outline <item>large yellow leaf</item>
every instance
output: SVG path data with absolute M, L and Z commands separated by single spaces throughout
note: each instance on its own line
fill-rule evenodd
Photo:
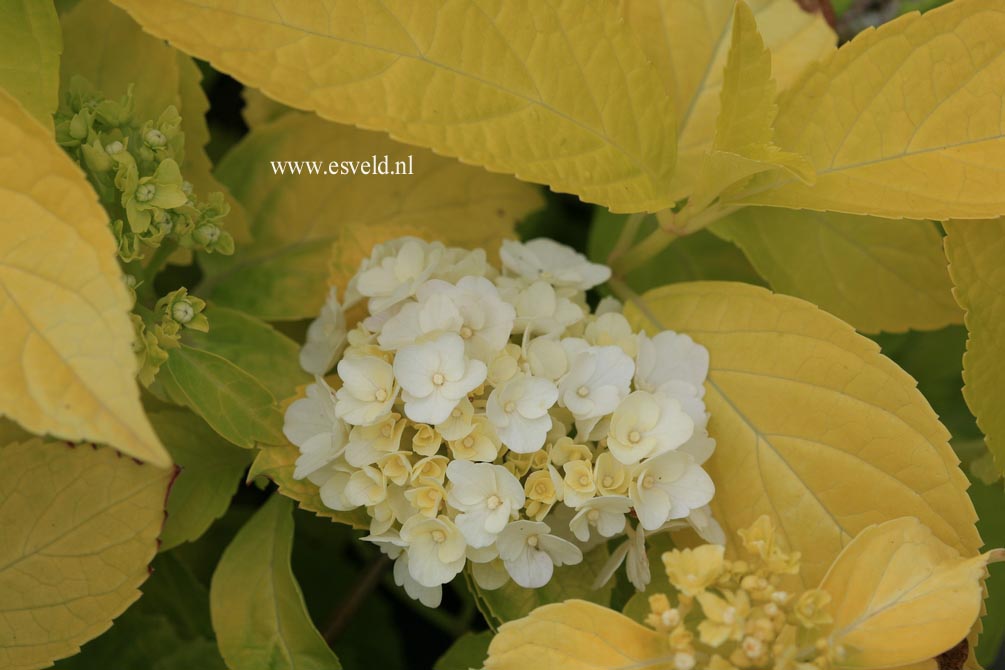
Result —
M 773 123 L 777 113 L 775 84 L 771 70 L 771 56 L 759 34 L 754 14 L 745 2 L 738 2 L 735 7 L 731 45 L 723 75 L 720 112 L 711 149 L 705 157 L 696 187 L 688 203 L 688 210 L 700 211 L 725 190 L 758 173 L 779 169 L 809 184 L 816 178 L 813 169 L 804 157 L 780 149 L 774 142 Z
M 804 301 L 743 284 L 710 282 L 671 285 L 645 294 L 640 305 L 630 304 L 625 311 L 630 320 L 651 330 L 667 328 L 686 333 L 708 348 L 711 361 L 705 400 L 711 416 L 709 428 L 718 446 L 707 467 L 717 487 L 712 506 L 728 537 L 767 513 L 792 549 L 803 553 L 802 587 L 815 587 L 842 547 L 866 526 L 902 516 L 915 516 L 931 528 L 936 536 L 965 555 L 974 555 L 982 543 L 974 525 L 976 514 L 966 491 L 968 483 L 948 442 L 950 436 L 908 375 L 880 353 L 877 344 L 855 333 L 848 325 Z
M 842 648 L 835 660 L 835 668 L 891 668 L 927 661 L 949 650 L 966 637 L 980 613 L 983 599 L 981 582 L 988 562 L 1001 552 L 963 558 L 956 550 L 939 540 L 915 517 L 903 517 L 863 530 L 844 550 L 827 573 L 820 587 L 831 595 L 829 610 L 834 620 L 830 640 L 833 649 Z
M 39 2 L 35 0 L 9 0 L 0 7 L 0 87 L 19 100 L 24 107 L 47 128 L 52 128 L 52 115 L 58 105 L 59 59 L 62 48 L 59 21 L 54 5 L 50 2 Z
M 706 152 L 712 144 L 720 109 L 723 74 L 730 45 L 734 0 L 621 0 L 623 15 L 637 34 L 643 49 L 655 64 L 674 100 L 678 114 L 679 156 L 671 195 L 676 200 L 691 194 Z M 805 13 L 794 0 L 752 0 L 748 3 L 755 16 L 758 29 L 772 57 L 771 67 L 774 78 L 781 89 L 788 88 L 815 61 L 833 52 L 837 37 L 820 14 Z
M 1005 471 L 1005 415 L 1001 410 L 1001 402 L 1005 394 L 1005 280 L 1005 219 L 993 221 L 947 222 L 945 248 L 948 257 L 957 300 L 966 311 L 965 321 L 970 335 L 963 360 L 964 394 L 968 405 L 976 417 L 999 471 Z
M 776 175 L 756 179 L 740 202 L 914 219 L 985 218 L 1005 215 L 1005 123 L 1001 112 L 1005 101 L 1005 6 L 998 0 L 958 0 L 922 15 L 906 15 L 875 30 L 867 30 L 817 66 L 781 100 L 775 133 L 781 147 L 807 155 L 819 174 L 813 187 Z
M 326 297 L 333 243 L 342 240 L 344 229 L 428 230 L 432 237 L 453 245 L 497 247 L 503 237 L 512 236 L 515 222 L 542 203 L 538 188 L 390 140 L 383 135 L 327 122 L 313 115 L 290 112 L 274 122 L 254 129 L 220 164 L 218 174 L 252 215 L 251 227 L 254 243 L 240 246 L 232 257 L 210 256 L 203 259 L 207 277 L 201 291 L 221 305 L 237 308 L 266 320 L 288 320 L 316 316 Z M 323 174 L 331 161 L 360 161 L 387 156 L 389 170 L 399 161 L 411 161 L 413 175 Z M 310 174 L 304 165 L 301 174 L 291 174 L 286 161 L 317 161 L 321 174 Z M 276 174 L 272 162 L 282 163 L 287 174 Z M 360 238 L 372 238 L 369 230 Z
M 774 290 L 808 300 L 865 332 L 901 332 L 911 329 L 935 329 L 962 322 L 962 313 L 952 296 L 941 235 L 930 222 L 881 220 L 874 217 L 757 207 L 748 207 L 712 225 L 712 231 L 739 246 L 759 273 L 768 280 Z
M 115 243 L 107 223 L 107 217 L 81 171 L 55 144 L 50 133 L 0 90 L 0 324 L 0 410 L 35 434 L 47 433 L 66 439 L 106 442 L 128 454 L 165 467 L 171 462 L 143 413 L 134 376 L 137 363 L 131 348 L 134 334 L 128 315 L 130 300 L 115 258 Z
M 165 497 L 175 471 L 154 468 L 124 457 L 109 449 L 34 441 L 12 444 L 0 449 L 0 527 L 4 530 L 0 548 L 0 666 L 8 670 L 31 670 L 50 666 L 54 660 L 77 653 L 80 645 L 106 631 L 113 620 L 141 595 L 138 588 L 149 576 L 148 565 L 157 550 L 157 538 L 164 520 Z
M 315 111 L 326 119 L 389 132 L 394 137 L 499 172 L 507 172 L 621 211 L 657 210 L 673 204 L 666 196 L 674 166 L 675 148 L 672 103 L 653 64 L 649 62 L 611 3 L 574 0 L 450 0 L 417 4 L 411 0 L 304 3 L 297 0 L 218 0 L 202 3 L 186 0 L 115 0 L 151 32 L 289 106 Z
M 489 646 L 489 655 L 485 662 L 485 670 L 526 670 L 534 668 L 553 670 L 628 670 L 638 668 L 653 670 L 671 670 L 673 666 L 668 636 L 643 626 L 622 614 L 596 604 L 580 600 L 571 600 L 537 608 L 526 617 L 503 624 Z

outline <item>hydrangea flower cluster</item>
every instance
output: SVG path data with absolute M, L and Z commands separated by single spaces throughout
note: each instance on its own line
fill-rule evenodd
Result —
M 673 667 L 684 670 L 700 667 L 712 670 L 734 670 L 750 668 L 773 668 L 777 670 L 822 670 L 832 666 L 829 660 L 842 657 L 842 649 L 832 647 L 827 638 L 833 620 L 828 610 L 831 598 L 827 592 L 816 588 L 796 593 L 781 589 L 780 584 L 786 576 L 800 574 L 800 553 L 786 551 L 776 539 L 773 525 L 767 516 L 762 516 L 749 529 L 738 531 L 747 558 L 733 561 L 725 560 L 723 546 L 703 545 L 693 549 L 675 550 L 664 553 L 662 557 L 667 576 L 676 593 L 654 595 L 649 598 L 650 610 L 645 622 L 658 631 L 667 633 L 673 655 Z
M 707 432 L 702 386 L 708 371 L 708 352 L 685 335 L 667 331 L 653 336 L 634 332 L 615 299 L 604 299 L 592 312 L 585 292 L 609 279 L 610 270 L 551 240 L 502 243 L 500 271 L 487 262 L 485 251 L 454 248 L 410 237 L 378 245 L 349 283 L 343 304 L 333 290 L 318 319 L 311 324 L 301 356 L 301 366 L 318 377 L 285 413 L 285 434 L 300 451 L 293 476 L 317 483 L 324 505 L 341 512 L 364 507 L 371 518 L 369 540 L 395 559 L 394 578 L 413 597 L 432 607 L 439 603 L 442 587 L 468 565 L 480 588 L 495 589 L 511 579 L 521 587 L 541 587 L 551 579 L 555 566 L 580 563 L 584 552 L 612 538 L 625 536 L 602 575 L 604 582 L 627 557 L 629 578 L 642 590 L 651 577 L 645 555 L 645 534 L 691 525 L 709 541 L 722 542 L 722 533 L 707 509 L 715 488 L 702 466 L 716 446 Z M 330 384 L 322 376 L 335 366 Z

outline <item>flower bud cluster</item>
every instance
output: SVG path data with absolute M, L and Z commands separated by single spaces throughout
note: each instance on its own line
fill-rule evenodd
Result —
M 786 578 L 799 573 L 800 554 L 785 551 L 778 542 L 770 519 L 764 515 L 748 529 L 739 531 L 746 559 L 726 560 L 721 545 L 703 545 L 692 549 L 674 550 L 664 553 L 662 558 L 669 581 L 676 591 L 672 594 L 659 594 L 649 597 L 650 612 L 645 622 L 656 630 L 667 633 L 673 657 L 672 665 L 679 670 L 701 667 L 713 670 L 761 669 L 784 670 L 823 670 L 829 667 L 828 632 L 832 619 L 828 611 L 830 595 L 819 589 L 791 592 L 781 588 Z
M 469 251 L 405 237 L 377 246 L 347 287 L 343 305 L 332 292 L 318 319 L 309 328 L 300 363 L 318 377 L 286 411 L 285 434 L 300 451 L 293 476 L 315 482 L 325 505 L 338 512 L 364 508 L 371 518 L 369 539 L 395 559 L 395 578 L 411 595 L 430 605 L 439 602 L 441 587 L 467 566 L 482 589 L 496 588 L 510 580 L 530 589 L 548 583 L 556 566 L 579 563 L 585 551 L 614 537 L 628 536 L 609 573 L 628 555 L 630 578 L 641 589 L 649 580 L 644 533 L 691 525 L 714 541 L 722 534 L 706 508 L 715 490 L 702 466 L 714 449 L 703 399 L 709 354 L 687 336 L 667 331 L 652 336 L 634 332 L 615 300 L 605 299 L 592 311 L 585 292 L 609 279 L 610 270 L 549 239 L 502 243 L 500 270 L 488 263 L 484 250 Z M 322 378 L 334 365 L 336 376 Z
M 108 99 L 98 93 L 82 78 L 75 76 L 55 116 L 57 141 L 81 165 L 109 214 L 120 257 L 126 263 L 145 258 L 147 251 L 161 246 L 166 240 L 185 248 L 228 255 L 234 252 L 233 238 L 221 228 L 230 208 L 220 193 L 212 193 L 204 200 L 197 198 L 190 183 L 184 180 L 179 167 L 184 161 L 184 135 L 178 110 L 171 105 L 155 120 L 139 120 L 134 109 L 131 89 L 121 100 Z
M 185 288 L 180 288 L 159 299 L 152 312 L 141 309 L 139 314 L 135 313 L 131 314 L 135 332 L 133 347 L 137 360 L 138 380 L 148 387 L 153 381 L 162 364 L 167 361 L 170 349 L 179 347 L 182 330 L 186 328 L 207 333 L 209 326 L 207 318 L 203 312 L 207 304 L 202 300 L 189 294 Z

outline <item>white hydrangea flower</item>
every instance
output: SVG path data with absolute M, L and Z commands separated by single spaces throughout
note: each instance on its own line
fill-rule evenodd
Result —
M 687 518 L 688 525 L 705 541 L 712 544 L 726 545 L 726 535 L 720 524 L 716 521 L 711 512 L 710 506 L 705 506 L 692 510 Z
M 627 523 L 626 516 L 631 511 L 631 500 L 624 496 L 598 496 L 587 501 L 580 507 L 570 523 L 570 529 L 579 541 L 586 542 L 590 540 L 591 533 L 589 528 L 594 527 L 597 533 L 603 537 L 610 538 L 624 532 Z
M 595 496 L 596 486 L 594 481 L 592 464 L 588 460 L 580 459 L 568 460 L 562 466 L 564 474 L 563 483 L 563 500 L 568 507 L 577 509 Z
M 638 464 L 633 474 L 634 478 L 629 490 L 629 494 L 642 527 L 650 531 L 656 530 L 669 520 L 686 518 L 692 510 L 705 506 L 711 501 L 715 490 L 712 480 L 694 461 L 689 455 L 674 450 Z
M 691 438 L 694 428 L 693 420 L 682 410 L 679 402 L 675 399 L 645 391 L 634 391 L 625 398 L 614 411 L 609 428 L 608 447 L 612 455 L 625 465 L 633 465 L 644 459 L 678 448 Z
M 635 384 L 638 389 L 653 392 L 659 391 L 664 384 L 675 381 L 687 383 L 698 390 L 699 398 L 703 393 L 703 385 L 709 370 L 709 354 L 706 348 L 694 342 L 689 336 L 671 331 L 663 331 L 650 338 L 644 333 L 639 333 Z
M 445 249 L 438 264 L 433 273 L 433 278 L 444 280 L 451 283 L 455 283 L 465 277 L 491 277 L 498 273 L 487 261 L 487 255 L 484 249 L 475 249 L 471 250 L 457 247 L 450 247 Z
M 443 333 L 433 341 L 403 347 L 395 357 L 393 365 L 394 375 L 401 386 L 405 414 L 412 421 L 431 424 L 439 424 L 446 420 L 458 403 L 485 380 L 488 368 L 482 361 L 466 359 L 463 339 L 455 333 Z
M 324 506 L 336 511 L 348 511 L 359 507 L 346 498 L 345 493 L 354 470 L 340 459 L 331 464 L 325 469 L 323 478 L 312 475 L 310 479 L 319 485 L 319 494 Z
M 428 340 L 430 335 L 434 336 L 444 332 L 458 332 L 463 322 L 459 309 L 450 296 L 440 293 L 434 293 L 419 301 L 410 301 L 401 305 L 399 309 L 382 324 L 367 322 L 368 326 L 379 326 L 378 344 L 383 349 L 393 351 L 414 343 Z
M 451 412 L 447 419 L 440 423 L 435 425 L 436 431 L 447 441 L 451 441 L 458 440 L 468 435 L 473 429 L 473 424 L 474 408 L 470 400 L 465 396 Z
M 638 341 L 638 336 L 633 330 L 627 320 L 622 314 L 615 312 L 611 312 L 597 316 L 587 324 L 584 333 L 584 337 L 588 343 L 594 346 L 618 346 L 630 357 L 634 359 L 637 355 Z
M 538 337 L 528 341 L 524 348 L 524 356 L 529 366 L 532 375 L 555 382 L 562 378 L 568 371 L 569 365 L 567 353 L 565 348 L 560 341 L 549 337 Z
M 597 317 L 610 313 L 617 313 L 621 314 L 623 311 L 623 305 L 620 300 L 612 296 L 604 296 L 599 302 L 594 312 Z
M 391 413 L 377 423 L 367 426 L 356 426 L 350 431 L 344 454 L 346 461 L 354 467 L 362 467 L 376 463 L 385 456 L 399 450 L 401 439 L 406 423 L 397 413 Z
M 343 454 L 347 441 L 347 430 L 345 425 L 336 415 L 334 393 L 328 384 L 320 377 L 316 377 L 315 383 L 308 386 L 306 390 L 306 396 L 293 402 L 287 409 L 284 416 L 283 432 L 289 441 L 299 448 L 300 453 L 295 464 L 294 479 L 303 479 L 323 468 Z
M 551 381 L 527 375 L 518 375 L 498 386 L 490 394 L 486 404 L 486 415 L 493 424 L 502 443 L 511 450 L 517 453 L 529 453 L 539 450 L 544 444 L 546 436 L 552 425 L 548 411 L 555 403 L 558 397 L 558 389 Z
M 493 544 L 497 536 L 510 521 L 512 516 L 523 506 L 525 500 L 523 487 L 518 479 L 503 466 L 486 463 L 475 463 L 467 461 L 452 461 L 447 468 L 447 477 L 451 483 L 447 495 L 448 504 L 460 512 L 454 519 L 471 548 L 481 548 Z
M 323 375 L 333 367 L 347 344 L 347 327 L 345 315 L 337 296 L 337 288 L 332 287 L 318 317 L 307 327 L 306 340 L 300 352 L 299 358 L 302 369 L 312 374 Z
M 611 275 L 610 267 L 592 263 L 583 255 L 566 246 L 547 238 L 537 238 L 524 243 L 504 239 L 500 252 L 500 256 L 505 268 L 515 274 L 528 280 L 544 280 L 556 286 L 572 288 L 578 290 L 587 290 L 608 280 Z
M 388 489 L 386 479 L 380 470 L 371 466 L 365 466 L 352 473 L 345 489 L 344 498 L 355 507 L 368 507 L 380 504 L 386 500 Z
M 399 533 L 401 539 L 407 547 L 408 561 L 408 572 L 421 586 L 434 587 L 450 582 L 463 568 L 465 563 L 466 541 L 457 526 L 447 517 L 442 515 L 432 519 L 416 514 L 405 521 Z
M 448 442 L 451 454 L 455 459 L 471 461 L 490 462 L 497 458 L 501 444 L 495 429 L 493 425 L 485 415 L 477 415 L 472 417 L 470 425 L 470 431 L 462 437 Z
M 525 588 L 538 588 L 548 583 L 556 566 L 579 564 L 583 557 L 581 550 L 575 544 L 551 534 L 551 529 L 546 523 L 524 520 L 511 522 L 498 536 L 497 543 L 499 554 L 507 571 L 515 583 Z
M 619 347 L 611 346 L 595 347 L 591 346 L 574 355 L 571 360 L 568 374 L 559 382 L 560 403 L 571 411 L 576 420 L 598 419 L 613 412 L 621 401 L 628 395 L 630 384 L 634 370 L 634 362 Z
M 558 334 L 582 319 L 584 315 L 583 309 L 569 299 L 558 294 L 552 285 L 541 280 L 525 286 L 517 282 L 504 282 L 501 277 L 499 281 L 501 291 L 504 297 L 515 309 L 516 315 L 513 327 L 513 333 L 548 334 Z
M 425 606 L 431 608 L 438 608 L 442 601 L 442 584 L 431 587 L 422 584 L 412 577 L 409 565 L 408 553 L 401 553 L 395 562 L 393 569 L 393 577 L 396 585 L 403 588 L 408 596 L 420 602 Z
M 415 237 L 404 237 L 377 246 L 354 279 L 352 285 L 355 291 L 369 299 L 368 305 L 371 314 L 378 314 L 411 297 L 422 283 L 428 279 L 439 265 L 445 250 L 443 244 L 426 242 Z
M 391 365 L 383 359 L 376 356 L 346 356 L 338 364 L 337 371 L 343 385 L 336 393 L 336 414 L 347 423 L 354 425 L 371 425 L 381 420 L 390 412 L 398 392 L 398 388 Z
M 626 564 L 626 573 L 631 584 L 640 592 L 644 591 L 651 580 L 651 570 L 645 544 L 645 531 L 642 527 L 634 528 L 626 526 L 625 530 L 626 540 L 616 548 L 598 574 L 592 586 L 595 589 L 599 589 L 608 582 L 618 568 L 624 563 Z

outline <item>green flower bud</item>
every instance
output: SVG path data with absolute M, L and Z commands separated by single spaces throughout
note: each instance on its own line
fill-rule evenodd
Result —
M 189 301 L 180 301 L 173 304 L 171 315 L 174 320 L 184 325 L 190 322 L 195 316 L 195 310 Z
M 143 203 L 151 201 L 155 195 L 157 190 L 155 183 L 144 183 L 137 186 L 135 197 L 137 201 Z
M 198 244 L 205 246 L 210 246 L 219 239 L 221 232 L 220 228 L 214 224 L 203 224 L 198 227 L 193 234 L 193 237 Z
M 116 154 L 125 150 L 124 144 L 120 141 L 116 140 L 116 141 L 111 142 L 105 146 L 105 150 L 107 154 L 111 155 Z
M 166 136 L 160 130 L 153 128 L 145 132 L 143 139 L 145 143 L 152 148 L 157 148 L 165 146 L 167 142 Z

